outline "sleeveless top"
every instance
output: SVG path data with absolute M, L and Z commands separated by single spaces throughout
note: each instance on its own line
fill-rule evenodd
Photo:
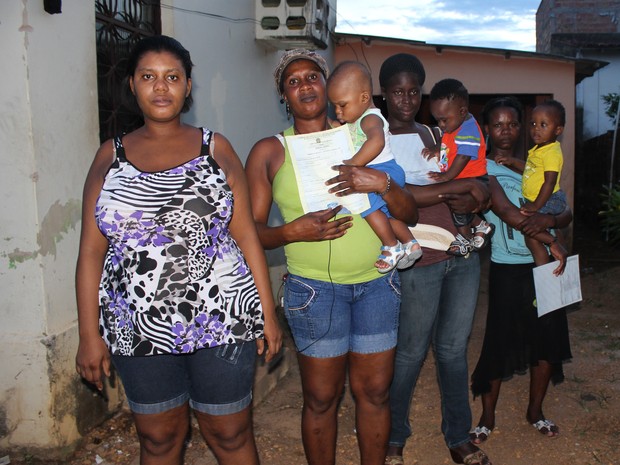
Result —
M 361 128 L 361 121 L 368 115 L 373 114 L 379 117 L 383 123 L 383 127 L 385 144 L 383 150 L 372 160 L 366 165 L 368 166 L 380 164 L 395 159 L 390 146 L 389 122 L 383 117 L 380 110 L 376 108 L 369 108 L 353 123 L 349 123 L 347 124 L 354 148 L 356 153 L 367 140 L 367 136 Z
M 109 243 L 99 288 L 100 330 L 103 338 L 113 354 L 129 356 L 190 353 L 199 349 L 255 339 L 263 336 L 263 317 L 257 289 L 247 264 L 228 227 L 233 211 L 233 195 L 222 170 L 209 154 L 212 132 L 203 128 L 201 154 L 180 166 L 157 172 L 142 172 L 127 160 L 120 136 L 114 139 L 115 160 L 106 174 L 95 212 L 97 225 Z
M 353 225 L 343 237 L 329 241 L 307 242 L 294 242 L 284 246 L 289 272 L 306 278 L 341 284 L 355 284 L 371 281 L 382 276 L 374 266 L 381 244 L 378 238 L 365 220 L 359 215 L 353 215 Z M 293 166 L 285 140 L 281 135 L 276 135 L 284 147 L 285 160 L 274 176 L 272 188 L 273 198 L 279 209 L 286 224 L 291 222 L 304 214 L 300 199 Z M 284 132 L 285 136 L 294 135 L 294 129 L 291 127 Z

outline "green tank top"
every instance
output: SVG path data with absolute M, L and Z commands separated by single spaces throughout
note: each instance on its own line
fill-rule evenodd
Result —
M 353 225 L 344 236 L 331 241 L 309 242 L 295 242 L 284 246 L 285 253 L 289 272 L 306 278 L 342 284 L 353 284 L 367 282 L 378 278 L 382 275 L 376 270 L 374 264 L 380 251 L 381 243 L 366 221 L 359 215 L 353 215 Z M 272 188 L 273 192 L 273 197 L 286 223 L 290 222 L 304 214 L 295 177 L 293 165 L 284 140 L 285 160 L 275 175 Z M 285 136 L 293 135 L 295 130 L 291 127 L 284 132 Z

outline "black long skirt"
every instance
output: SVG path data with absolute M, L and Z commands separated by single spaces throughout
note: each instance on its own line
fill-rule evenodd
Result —
M 533 278 L 533 264 L 524 264 L 510 265 L 491 262 L 489 273 L 489 301 L 485 334 L 481 354 L 471 379 L 471 386 L 474 397 L 490 391 L 490 381 L 498 379 L 509 380 L 515 374 L 526 374 L 528 367 L 537 366 L 540 360 L 549 362 L 552 367 L 551 383 L 556 384 L 564 380 L 562 363 L 572 358 L 570 346 L 566 310 L 560 309 L 549 313 L 539 318 L 535 305 L 535 294 Z

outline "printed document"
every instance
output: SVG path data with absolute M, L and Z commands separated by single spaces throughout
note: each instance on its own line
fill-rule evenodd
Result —
M 354 153 L 352 141 L 347 127 L 344 125 L 337 128 L 319 132 L 285 137 L 292 161 L 304 213 L 307 213 L 343 205 L 342 213 L 358 214 L 368 209 L 370 205 L 367 194 L 355 194 L 339 197 L 328 192 L 329 186 L 324 183 L 329 179 L 338 175 L 337 171 L 332 170 L 331 166 L 343 164 L 343 160 L 351 158 Z
M 557 261 L 534 268 L 534 279 L 536 294 L 537 308 L 539 317 L 554 310 L 565 307 L 571 304 L 582 300 L 580 281 L 578 254 L 567 258 L 566 268 L 563 274 L 559 276 L 554 276 L 553 271 L 558 265 Z

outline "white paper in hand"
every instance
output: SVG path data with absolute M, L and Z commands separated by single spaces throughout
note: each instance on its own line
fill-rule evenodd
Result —
M 559 276 L 553 275 L 553 270 L 557 268 L 558 262 L 554 262 L 534 268 L 534 280 L 536 295 L 537 309 L 539 317 L 554 310 L 565 307 L 571 304 L 582 300 L 580 281 L 578 254 L 567 258 L 566 268 L 563 274 Z

